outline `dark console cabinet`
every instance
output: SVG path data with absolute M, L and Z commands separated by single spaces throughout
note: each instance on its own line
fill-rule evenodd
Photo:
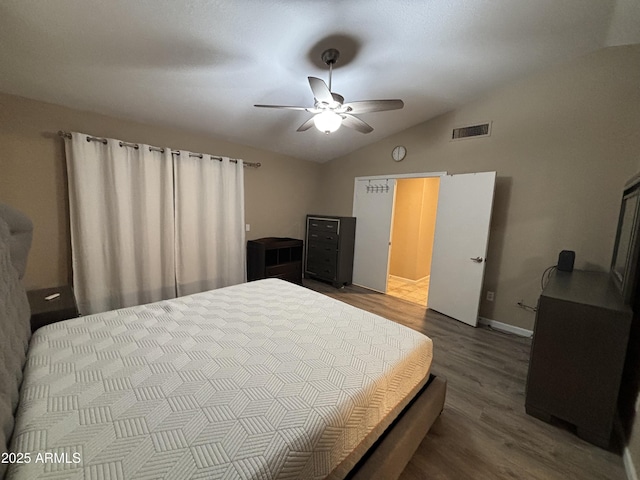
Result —
M 526 395 L 526 409 L 527 413 L 548 422 L 554 417 L 575 425 L 578 436 L 605 449 L 609 447 L 632 316 L 632 309 L 623 302 L 622 296 L 612 283 L 608 273 L 592 272 L 575 270 L 571 272 L 555 272 L 540 296 L 530 357 Z
M 303 244 L 303 240 L 288 238 L 268 237 L 255 240 L 251 240 L 247 242 L 247 280 L 250 281 L 268 278 L 278 278 L 302 285 L 302 266 Z
M 353 258 L 355 242 L 355 217 L 326 216 L 318 215 L 307 215 L 306 236 L 305 276 L 319 279 L 330 282 L 336 287 L 352 284 Z

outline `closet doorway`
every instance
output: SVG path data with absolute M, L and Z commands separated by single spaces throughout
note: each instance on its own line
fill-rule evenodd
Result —
M 428 294 L 435 228 L 440 178 L 436 177 L 426 178 L 398 179 L 396 185 L 393 220 L 391 234 L 391 242 L 389 266 L 389 276 L 387 286 L 387 294 L 424 306 L 428 306 Z
M 367 177 L 355 178 L 353 214 L 356 219 L 356 233 L 354 255 L 353 284 L 389 295 L 389 289 L 399 290 L 404 288 L 396 284 L 396 278 L 412 280 L 417 284 L 428 282 L 428 296 L 423 302 L 430 308 L 472 326 L 477 325 L 480 299 L 484 275 L 496 171 L 449 175 L 445 172 Z M 404 179 L 434 179 L 438 180 L 436 216 L 436 222 L 432 238 L 427 232 L 429 223 L 422 224 L 422 213 L 425 217 L 430 209 L 421 205 L 426 193 L 425 185 L 409 195 L 408 206 L 395 208 L 397 185 Z M 412 230 L 408 236 L 420 239 L 420 235 L 428 248 L 421 253 L 402 240 L 401 229 L 394 233 L 392 229 L 394 223 L 408 225 Z M 409 212 L 420 212 L 420 217 L 396 222 L 394 217 Z M 422 294 L 406 292 L 417 301 Z M 397 256 L 392 246 L 400 248 Z M 429 256 L 431 261 L 431 268 L 427 270 Z M 408 289 L 405 281 L 404 290 Z

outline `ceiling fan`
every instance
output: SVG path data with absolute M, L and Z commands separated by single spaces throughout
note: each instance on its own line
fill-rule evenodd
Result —
M 373 128 L 355 115 L 360 114 L 399 109 L 403 108 L 404 104 L 402 100 L 397 99 L 356 101 L 345 103 L 344 97 L 331 91 L 333 66 L 337 61 L 340 54 L 337 49 L 328 49 L 323 52 L 321 56 L 322 61 L 329 66 L 329 85 L 319 78 L 313 77 L 308 77 L 309 83 L 315 99 L 314 107 L 309 107 L 274 105 L 254 105 L 255 107 L 297 110 L 304 110 L 314 115 L 297 129 L 298 132 L 307 131 L 313 124 L 319 130 L 327 134 L 334 132 L 342 125 L 349 127 L 366 134 L 372 132 Z

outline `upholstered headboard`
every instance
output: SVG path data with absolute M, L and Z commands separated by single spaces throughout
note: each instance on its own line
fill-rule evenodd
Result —
M 10 206 L 0 203 L 0 219 L 4 220 L 8 226 L 10 234 L 9 243 L 11 258 L 12 263 L 19 273 L 19 278 L 23 277 L 26 270 L 28 255 L 31 246 L 33 229 L 32 221 L 25 215 L 21 212 Z
M 20 281 L 25 271 L 32 235 L 32 222 L 23 214 L 11 207 L 0 203 L 0 452 L 7 452 L 9 442 L 14 426 L 14 415 L 16 410 L 30 336 L 30 310 L 25 290 Z M 0 478 L 4 477 L 7 465 L 0 463 Z

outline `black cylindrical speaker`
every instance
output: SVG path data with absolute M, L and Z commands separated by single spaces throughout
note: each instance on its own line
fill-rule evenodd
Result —
M 560 252 L 557 265 L 557 271 L 572 272 L 573 270 L 575 258 L 575 252 L 573 251 L 564 250 Z

